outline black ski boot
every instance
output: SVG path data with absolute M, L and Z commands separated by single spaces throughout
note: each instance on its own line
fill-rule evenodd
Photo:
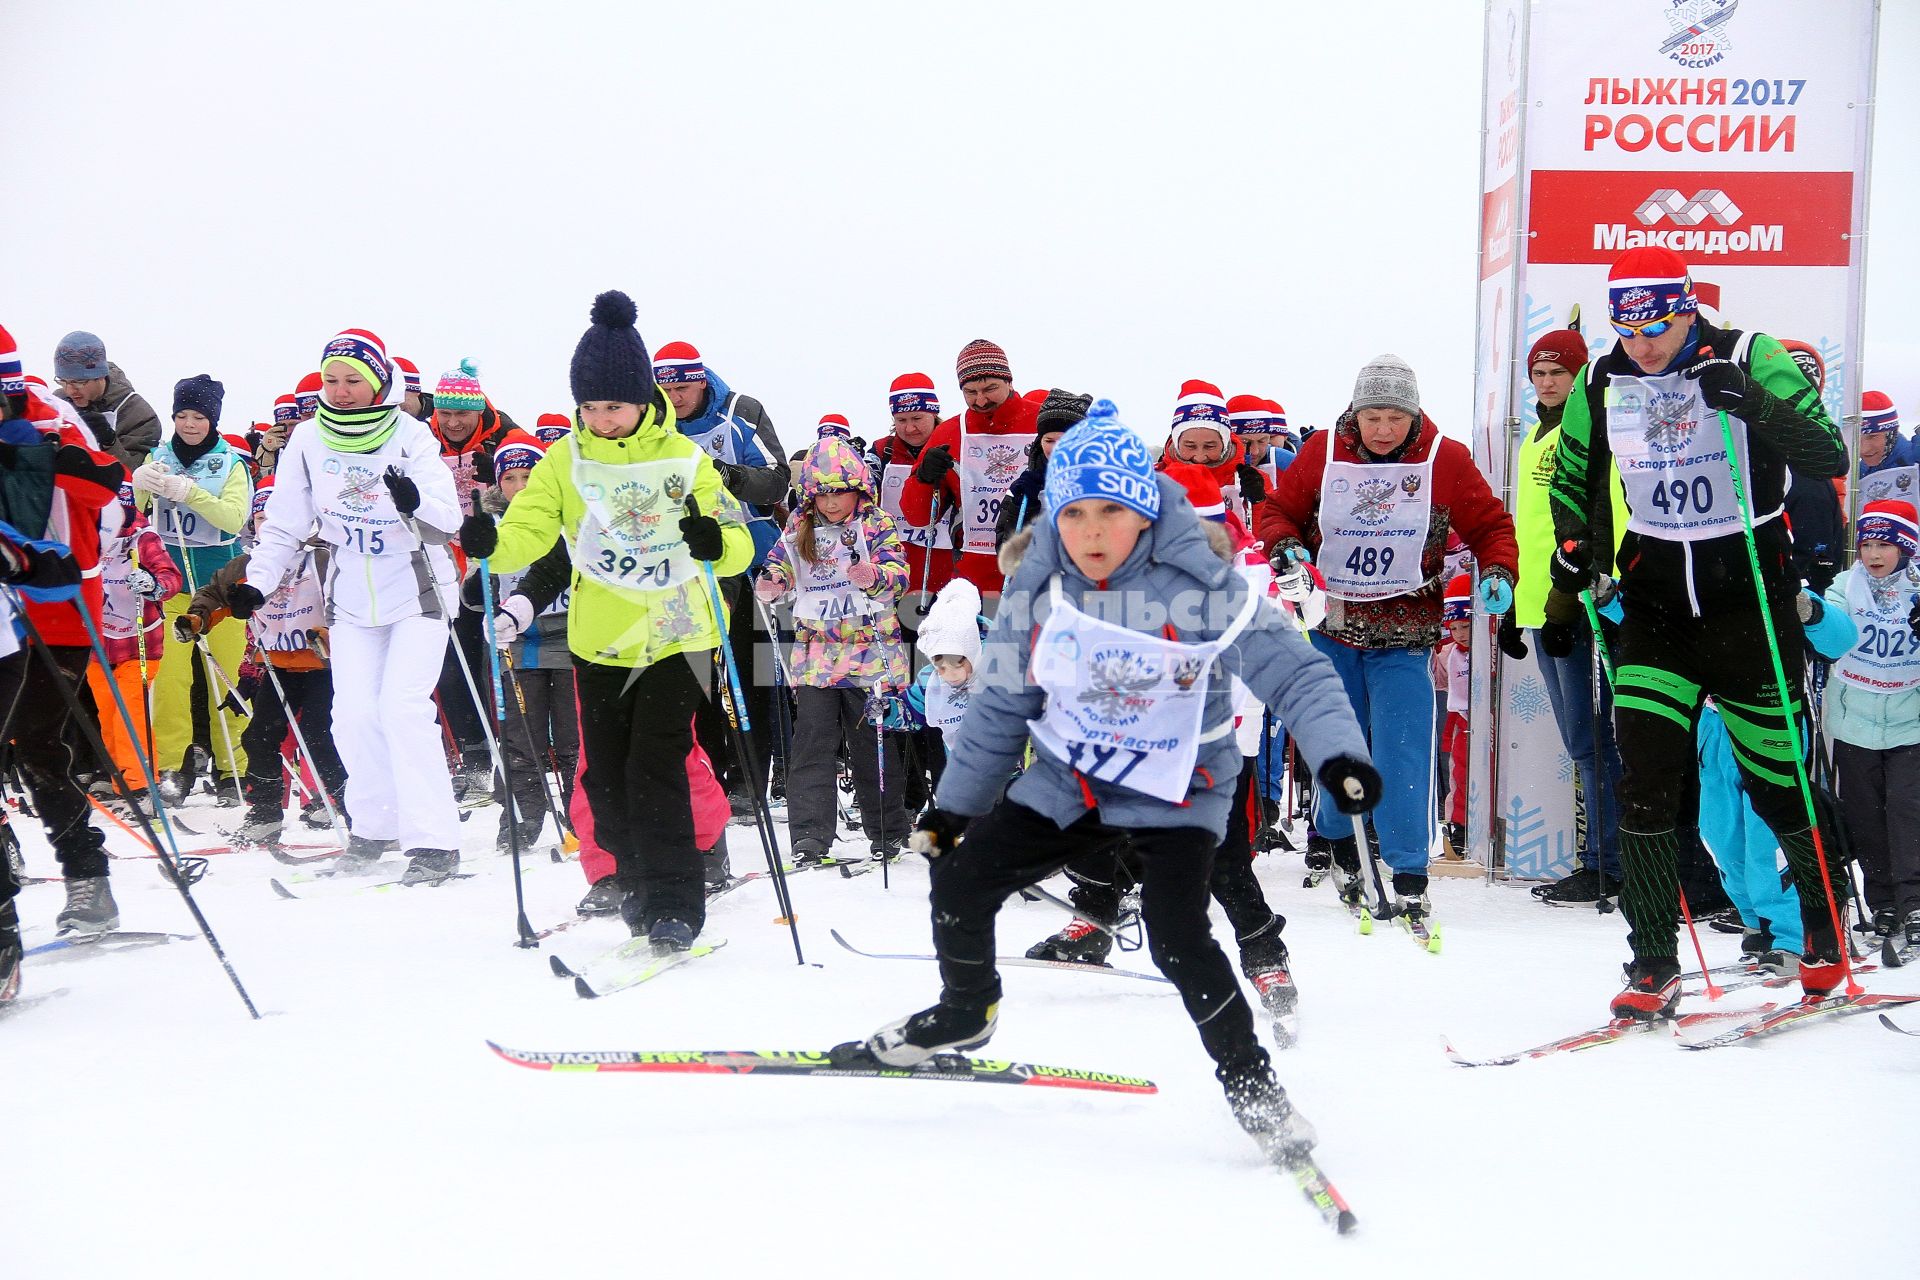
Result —
M 1332 874 L 1338 895 L 1343 905 L 1356 914 L 1366 910 L 1365 890 L 1362 878 L 1357 838 L 1350 836 L 1330 842 L 1331 854 L 1334 865 Z
M 1307 874 L 1303 879 L 1303 888 L 1315 888 L 1327 877 L 1334 865 L 1333 842 L 1310 830 L 1305 855 Z
M 684 952 L 692 949 L 696 935 L 692 926 L 684 921 L 669 916 L 652 921 L 647 931 L 648 944 L 658 953 Z
M 545 825 L 545 814 L 536 812 L 535 816 L 522 819 L 518 824 L 519 846 L 523 854 L 533 849 Z M 512 852 L 513 824 L 510 814 L 503 812 L 497 829 L 496 848 L 501 855 L 508 855 Z
M 708 894 L 725 887 L 731 879 L 728 851 L 724 837 L 702 854 L 704 886 Z
M 991 992 L 976 996 L 957 997 L 944 991 L 938 1004 L 881 1027 L 866 1041 L 866 1048 L 876 1059 L 890 1066 L 913 1067 L 941 1053 L 964 1053 L 985 1046 L 996 1029 L 1000 994 L 997 984 Z
M 1617 898 L 1620 888 L 1619 880 L 1604 875 L 1594 867 L 1582 866 L 1569 875 L 1549 885 L 1537 886 L 1533 889 L 1534 896 L 1545 903 L 1563 906 L 1591 905 L 1605 898 Z
M 331 876 L 357 877 L 373 874 L 384 854 L 397 848 L 397 841 L 377 841 L 350 834 L 347 848 L 325 873 Z
M 1743 928 L 1741 946 L 1741 952 L 1743 959 L 1754 961 L 1764 966 L 1766 957 L 1775 950 L 1775 941 L 1771 932 L 1770 923 L 1762 917 L 1757 927 Z
M 57 937 L 89 937 L 111 932 L 119 927 L 120 918 L 107 875 L 97 877 L 71 878 L 65 882 L 66 904 L 56 917 Z
M 1025 954 L 1030 959 L 1105 965 L 1113 946 L 1113 935 L 1097 921 L 1077 914 L 1062 930 L 1029 948 Z
M 256 848 L 279 843 L 282 834 L 283 812 L 276 806 L 251 806 L 244 821 L 231 838 L 231 843 L 236 847 Z
M 404 885 L 437 885 L 454 876 L 458 871 L 460 856 L 458 850 L 416 849 L 408 851 L 409 865 L 402 875 L 400 883 Z
M 616 875 L 610 874 L 593 883 L 576 908 L 578 914 L 590 917 L 618 915 L 627 893 L 619 886 Z
M 1242 1064 L 1223 1065 L 1216 1068 L 1216 1077 L 1221 1083 L 1229 1106 L 1240 1125 L 1259 1145 L 1270 1160 L 1283 1163 L 1303 1157 L 1310 1153 L 1318 1138 L 1313 1126 L 1295 1110 L 1263 1054 L 1259 1059 Z
M 830 856 L 828 849 L 817 839 L 803 838 L 794 841 L 792 847 L 792 864 L 797 869 L 805 869 L 825 864 Z
M 1297 1038 L 1297 990 L 1291 976 L 1289 953 L 1282 935 L 1286 919 L 1276 913 L 1269 924 L 1249 937 L 1237 940 L 1242 973 L 1254 987 L 1263 1007 L 1275 1021 L 1275 1036 L 1280 1048 L 1291 1047 Z
M 7 820 L 4 813 L 0 811 L 0 850 L 2 850 L 15 884 L 23 883 L 27 875 L 23 849 L 18 837 Z
M 14 900 L 10 898 L 0 905 L 0 1006 L 15 998 L 20 988 L 23 947 Z
M 1680 967 L 1676 958 L 1670 957 L 1637 958 L 1623 967 L 1625 986 L 1613 999 L 1610 1006 L 1611 1016 L 1616 1019 L 1639 1021 L 1654 1021 L 1670 1017 L 1681 993 Z
M 1920 946 L 1920 909 L 1914 909 L 1907 914 L 1903 923 L 1904 945 L 1909 948 Z

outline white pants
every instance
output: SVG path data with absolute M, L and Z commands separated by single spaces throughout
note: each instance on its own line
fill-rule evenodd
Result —
M 352 835 L 378 841 L 397 839 L 403 851 L 459 849 L 460 822 L 432 698 L 448 645 L 447 627 L 440 619 L 417 616 L 375 628 L 337 621 L 329 631 L 334 688 L 333 736 L 348 775 L 344 801 Z

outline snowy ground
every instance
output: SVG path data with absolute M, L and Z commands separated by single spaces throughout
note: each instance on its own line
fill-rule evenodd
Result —
M 891 884 L 812 871 L 792 881 L 809 965 L 797 966 L 767 883 L 748 884 L 714 906 L 708 929 L 727 949 L 631 992 L 586 1002 L 549 974 L 545 954 L 514 949 L 509 864 L 472 856 L 476 878 L 433 889 L 300 902 L 276 900 L 266 880 L 286 870 L 252 853 L 218 857 L 196 895 L 267 1018 L 254 1025 L 201 943 L 33 967 L 23 994 L 69 993 L 0 1021 L 0 1078 L 6 1089 L 0 1274 L 25 1280 L 87 1273 L 201 1277 L 725 1273 L 739 1268 L 947 1275 L 1279 1275 L 1613 1276 L 1629 1256 L 1655 1276 L 1763 1260 L 1773 1275 L 1806 1275 L 1920 1243 L 1905 1167 L 1865 1159 L 1920 1144 L 1920 1041 L 1888 1034 L 1869 1016 L 1697 1055 L 1650 1035 L 1575 1056 L 1472 1072 L 1449 1065 L 1438 1045 L 1443 1030 L 1469 1055 L 1516 1049 L 1598 1023 L 1625 950 L 1621 918 L 1538 907 L 1522 887 L 1435 880 L 1446 954 L 1427 956 L 1395 929 L 1360 938 L 1327 889 L 1302 891 L 1298 856 L 1263 856 L 1261 875 L 1285 914 L 1304 1001 L 1304 1042 L 1276 1060 L 1283 1079 L 1322 1132 L 1321 1159 L 1363 1220 L 1355 1237 L 1336 1239 L 1234 1127 L 1179 1002 L 1167 987 L 1011 968 L 994 1056 L 1144 1075 L 1161 1085 L 1153 1098 L 882 1081 L 547 1075 L 497 1061 L 482 1040 L 535 1049 L 826 1047 L 932 1000 L 932 965 L 864 960 L 835 946 L 830 926 L 868 950 L 926 951 L 925 870 L 908 859 Z M 115 865 L 124 928 L 190 931 L 189 916 L 149 859 Z M 529 914 L 538 928 L 565 919 L 585 886 L 577 866 L 539 862 L 526 875 Z M 1002 952 L 1020 950 L 1061 923 L 1053 907 L 1015 902 L 1002 915 Z M 624 935 L 603 920 L 556 934 L 542 949 L 581 962 Z M 29 945 L 50 937 L 58 885 L 23 891 Z M 1920 969 L 1868 977 L 1870 989 L 1920 992 Z M 36 827 L 21 822 L 34 873 L 54 873 Z M 759 864 L 750 829 L 732 829 L 735 869 Z M 468 854 L 488 849 L 492 812 L 468 823 Z M 1710 961 L 1732 959 L 1736 939 L 1706 934 Z

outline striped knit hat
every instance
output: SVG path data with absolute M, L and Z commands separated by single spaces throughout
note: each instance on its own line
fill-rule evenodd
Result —
M 1232 397 L 1226 405 L 1228 419 L 1233 436 L 1270 434 L 1273 429 L 1272 416 L 1268 406 L 1270 402 L 1256 396 L 1243 394 Z
M 820 419 L 817 428 L 817 437 L 821 439 L 832 437 L 850 440 L 852 435 L 850 421 L 843 415 L 829 412 Z
M 533 434 L 544 447 L 568 435 L 572 429 L 572 421 L 567 415 L 552 413 L 544 413 L 537 419 Z
M 493 467 L 496 478 L 511 470 L 529 470 L 537 464 L 544 455 L 545 446 L 540 440 L 526 432 L 517 429 L 507 434 L 493 452 Z
M 15 341 L 4 327 L 0 327 L 0 395 L 26 395 L 26 385 L 23 367 Z
M 1454 576 L 1447 584 L 1443 605 L 1443 622 L 1450 622 L 1470 619 L 1472 614 L 1472 583 L 1469 575 L 1462 573 Z
M 1862 434 L 1898 432 L 1900 425 L 1897 410 L 1889 396 L 1882 391 L 1868 391 L 1863 393 L 1861 401 L 1862 416 L 1860 430 Z
M 1270 413 L 1273 433 L 1286 437 L 1297 447 L 1297 439 L 1289 426 L 1286 412 L 1280 403 L 1269 398 L 1265 403 Z
M 268 501 L 272 494 L 274 478 L 271 474 L 262 478 L 256 487 L 251 500 L 251 517 L 257 519 L 266 506 Z
M 273 425 L 290 428 L 298 423 L 300 416 L 300 408 L 297 397 L 290 392 L 276 398 L 273 409 Z
M 889 391 L 889 412 L 893 414 L 922 412 L 931 413 L 937 417 L 940 411 L 938 398 L 932 379 L 924 373 L 916 372 L 899 375 L 892 381 Z
M 1863 509 L 1857 526 L 1856 543 L 1872 540 L 1890 543 L 1898 547 L 1909 557 L 1920 554 L 1920 523 L 1913 503 L 1889 499 L 1868 502 Z
M 1176 462 L 1165 467 L 1164 474 L 1182 486 L 1197 515 L 1202 518 L 1224 523 L 1226 519 L 1226 505 L 1221 487 L 1209 468 L 1194 463 Z
M 680 340 L 666 344 L 655 353 L 653 361 L 654 378 L 658 384 L 705 383 L 708 376 L 700 352 L 691 344 Z
M 315 372 L 304 376 L 298 383 L 294 394 L 300 418 L 304 420 L 313 416 L 317 409 L 321 393 L 322 381 L 319 373 Z
M 422 379 L 418 367 L 411 361 L 403 357 L 394 356 L 393 363 L 403 375 L 405 390 L 408 394 L 420 394 L 422 390 Z
M 1699 302 L 1685 261 L 1673 250 L 1655 245 L 1628 249 L 1613 264 L 1608 274 L 1609 313 L 1613 321 L 1627 323 L 1645 323 L 1673 314 L 1697 312 Z
M 319 364 L 323 372 L 329 362 L 340 361 L 359 371 L 375 388 L 377 398 L 392 384 L 394 367 L 381 339 L 369 331 L 361 329 L 348 329 L 339 333 L 326 344 Z M 315 388 L 316 398 L 319 391 L 319 375 L 315 374 Z
M 441 374 L 434 393 L 435 410 L 481 412 L 487 408 L 487 400 L 477 376 L 477 367 L 470 358 L 463 358 L 458 366 Z
M 1232 432 L 1227 403 L 1217 386 L 1201 380 L 1188 380 L 1182 384 L 1172 421 L 1172 438 L 1176 443 L 1183 432 L 1197 427 L 1211 430 L 1219 436 L 1224 452 L 1232 449 Z
M 968 342 L 959 354 L 956 364 L 957 381 L 964 388 L 968 382 L 981 379 L 999 379 L 1011 383 L 1012 377 L 1006 353 L 999 345 L 983 338 Z

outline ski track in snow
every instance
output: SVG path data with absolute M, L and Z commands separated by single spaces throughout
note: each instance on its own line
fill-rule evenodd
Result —
M 932 966 L 862 959 L 832 944 L 830 926 L 869 951 L 928 951 L 925 866 L 918 858 L 850 881 L 816 870 L 790 880 L 809 966 L 797 967 L 767 880 L 741 887 L 714 905 L 707 928 L 727 949 L 635 990 L 588 1002 L 549 974 L 544 951 L 578 966 L 625 936 L 617 920 L 582 923 L 525 952 L 514 948 L 510 863 L 491 854 L 495 810 L 464 823 L 470 879 L 431 889 L 297 902 L 277 901 L 266 881 L 283 870 L 264 853 L 217 857 L 196 895 L 263 1014 L 253 1025 L 204 944 L 189 942 L 27 972 L 23 997 L 65 986 L 71 994 L 0 1022 L 0 1077 L 7 1085 L 4 1275 L 31 1278 L 137 1268 L 141 1276 L 533 1275 L 855 1266 L 925 1276 L 1193 1276 L 1252 1266 L 1292 1275 L 1617 1276 L 1624 1249 L 1665 1254 L 1654 1275 L 1761 1261 L 1783 1276 L 1831 1269 L 1844 1231 L 1871 1256 L 1904 1256 L 1920 1239 L 1904 1177 L 1858 1176 L 1871 1151 L 1905 1152 L 1920 1141 L 1920 1053 L 1866 1017 L 1693 1055 L 1654 1035 L 1552 1060 L 1464 1072 L 1439 1051 L 1443 1031 L 1469 1057 L 1509 1051 L 1599 1024 L 1626 953 L 1622 916 L 1542 908 L 1520 887 L 1436 878 L 1431 887 L 1446 954 L 1429 957 L 1390 923 L 1361 938 L 1327 886 L 1304 891 L 1298 855 L 1263 855 L 1256 865 L 1287 930 L 1302 995 L 1303 1043 L 1275 1059 L 1282 1080 L 1322 1134 L 1319 1156 L 1362 1220 L 1357 1236 L 1335 1238 L 1235 1127 L 1179 1000 L 1169 989 L 1038 970 L 1006 969 L 1000 1033 L 983 1055 L 1147 1076 L 1161 1094 L 1138 1098 L 898 1082 L 539 1074 L 498 1062 L 482 1040 L 531 1049 L 824 1049 L 934 1000 Z M 126 929 L 191 931 L 190 916 L 150 860 L 116 861 L 113 882 Z M 526 863 L 528 915 L 536 930 L 566 918 L 586 886 L 577 864 Z M 1012 900 L 1001 913 L 1000 951 L 1014 954 L 1064 922 L 1057 908 Z M 27 886 L 18 903 L 31 941 L 50 931 L 61 887 Z M 33 875 L 56 872 L 36 822 L 16 819 Z M 764 863 L 751 827 L 728 833 L 736 873 Z M 1867 977 L 1869 990 L 1920 992 L 1919 968 Z M 1736 937 L 1704 933 L 1711 964 L 1735 958 Z M 1821 1075 L 1827 1126 L 1798 1120 Z M 1748 989 L 1720 1002 L 1735 1007 L 1787 996 Z M 1822 1227 L 1804 1224 L 1804 1194 L 1818 1194 Z M 1114 961 L 1148 970 L 1140 951 Z

